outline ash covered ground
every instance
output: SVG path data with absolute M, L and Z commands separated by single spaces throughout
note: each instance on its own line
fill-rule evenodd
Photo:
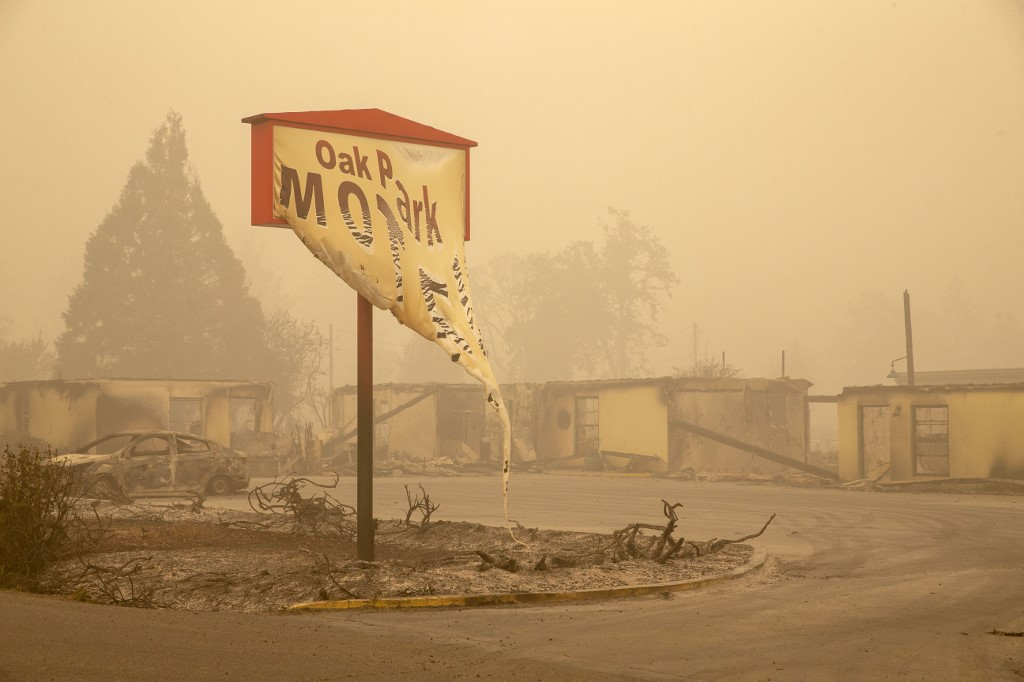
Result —
M 50 578 L 54 591 L 76 599 L 129 606 L 204 611 L 268 612 L 302 602 L 337 599 L 522 592 L 572 591 L 623 586 L 669 583 L 726 572 L 746 564 L 753 551 L 747 544 L 731 544 L 704 556 L 675 557 L 663 563 L 644 558 L 616 558 L 614 535 L 521 528 L 514 529 L 518 543 L 507 529 L 465 522 L 431 521 L 420 526 L 408 526 L 403 520 L 377 521 L 374 562 L 358 561 L 355 541 L 346 524 L 314 529 L 288 515 L 209 509 L 184 505 L 102 504 L 95 511 L 104 527 L 93 550 L 53 567 Z M 656 540 L 656 531 L 644 530 L 634 539 L 641 548 Z

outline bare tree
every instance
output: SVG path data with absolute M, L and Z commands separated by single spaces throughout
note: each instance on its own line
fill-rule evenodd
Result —
M 280 431 L 290 422 L 305 423 L 303 410 L 316 419 L 322 429 L 329 424 L 330 400 L 325 361 L 329 352 L 329 343 L 315 322 L 300 320 L 280 309 L 267 321 L 267 340 L 269 348 L 278 361 L 275 382 L 277 388 L 275 430 Z
M 600 314 L 607 318 L 607 333 L 597 337 L 596 344 L 604 360 L 606 377 L 613 378 L 634 377 L 645 369 L 647 348 L 664 344 L 665 340 L 658 330 L 658 317 L 679 279 L 672 267 L 667 248 L 650 228 L 633 222 L 628 211 L 609 208 L 610 221 L 603 226 L 605 240 L 600 252 Z

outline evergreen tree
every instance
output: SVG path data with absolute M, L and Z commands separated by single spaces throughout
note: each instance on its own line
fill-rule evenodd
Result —
M 87 241 L 83 282 L 72 293 L 64 317 L 66 329 L 56 342 L 59 371 L 66 378 L 105 377 L 138 378 L 273 379 L 276 364 L 267 344 L 265 321 L 258 301 L 249 293 L 244 268 L 225 241 L 222 226 L 208 203 L 190 165 L 181 116 L 172 112 L 152 136 L 146 158 L 132 168 L 118 202 Z

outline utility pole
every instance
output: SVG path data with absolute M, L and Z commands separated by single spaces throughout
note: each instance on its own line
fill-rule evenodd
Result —
M 909 290 L 905 290 L 903 294 L 905 322 L 905 332 L 906 352 L 907 370 L 908 386 L 915 386 L 913 347 L 912 330 L 910 300 Z

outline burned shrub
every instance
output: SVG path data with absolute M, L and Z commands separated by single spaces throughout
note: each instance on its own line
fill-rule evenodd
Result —
M 305 477 L 289 477 L 283 480 L 276 480 L 253 489 L 249 494 L 249 505 L 256 512 L 286 515 L 293 523 L 293 531 L 314 534 L 331 534 L 350 539 L 355 538 L 356 526 L 354 519 L 356 508 L 338 501 L 326 491 L 336 488 L 340 478 L 336 476 L 331 484 L 321 484 Z M 314 491 L 307 497 L 302 494 L 303 488 Z
M 46 568 L 55 561 L 83 551 L 86 544 L 94 539 L 95 526 L 86 522 L 79 512 L 80 488 L 75 472 L 49 449 L 21 445 L 14 449 L 6 445 L 0 457 L 0 585 L 39 588 L 38 580 Z

